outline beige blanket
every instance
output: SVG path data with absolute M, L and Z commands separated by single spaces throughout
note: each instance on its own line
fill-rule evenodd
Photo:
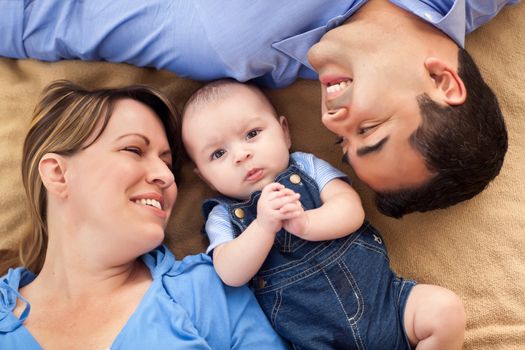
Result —
M 504 9 L 497 18 L 468 37 L 466 46 L 479 63 L 483 74 L 498 95 L 506 118 L 510 139 L 509 150 L 500 176 L 480 195 L 469 201 L 445 210 L 422 214 L 411 214 L 399 221 L 379 215 L 372 205 L 372 195 L 357 181 L 353 182 L 363 199 L 368 218 L 383 234 L 389 250 L 393 267 L 399 274 L 426 283 L 438 284 L 454 290 L 464 301 L 468 317 L 465 349 L 525 349 L 525 206 L 522 201 L 525 196 L 525 91 L 525 3 Z M 0 247 L 14 246 L 18 238 L 27 227 L 27 219 L 23 203 L 24 196 L 19 175 L 22 141 L 34 106 L 43 87 L 55 79 L 66 78 L 87 86 L 97 87 L 139 83 L 150 84 L 160 88 L 174 98 L 179 108 L 200 83 L 179 78 L 168 72 L 137 68 L 127 65 L 74 61 L 54 63 L 0 59 L 0 199 Z M 289 117 L 295 149 L 314 153 L 351 174 L 351 170 L 340 163 L 340 150 L 334 145 L 335 137 L 324 129 L 320 121 L 319 90 L 317 83 L 312 81 L 299 81 L 288 89 L 268 92 L 279 112 Z M 198 203 L 206 196 L 212 194 L 201 181 L 193 176 L 190 163 L 183 166 L 183 177 L 179 179 L 180 191 L 174 214 L 167 231 L 167 242 L 178 257 L 203 251 L 207 240 L 199 233 L 202 222 Z

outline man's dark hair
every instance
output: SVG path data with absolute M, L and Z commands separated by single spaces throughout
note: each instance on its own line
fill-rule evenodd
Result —
M 379 210 L 386 215 L 398 218 L 415 211 L 423 212 L 435 209 L 442 209 L 473 197 L 484 189 L 500 172 L 508 144 L 506 126 L 496 96 L 483 79 L 475 63 L 466 50 L 460 48 L 458 55 L 458 74 L 463 81 L 467 90 L 467 98 L 463 104 L 454 106 L 441 106 L 424 93 L 417 98 L 422 117 L 422 125 L 409 137 L 413 147 L 420 152 L 425 160 L 427 168 L 437 175 L 418 188 L 376 194 L 376 204 Z

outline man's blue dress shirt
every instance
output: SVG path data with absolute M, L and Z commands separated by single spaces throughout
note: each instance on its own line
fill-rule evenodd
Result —
M 91 0 L 87 1 L 57 0 L 34 1 L 30 0 L 0 0 L 0 56 L 16 58 L 32 58 L 49 61 L 64 59 L 105 60 L 113 62 L 125 62 L 139 66 L 151 66 L 172 71 L 183 77 L 206 80 L 230 77 L 243 81 L 254 79 L 265 86 L 280 87 L 290 84 L 298 77 L 316 79 L 316 74 L 311 69 L 306 56 L 308 49 L 329 30 L 341 24 L 361 7 L 367 0 L 252 0 L 220 0 Z M 463 47 L 465 35 L 495 16 L 504 5 L 518 2 L 518 0 L 390 0 L 395 4 L 415 14 L 447 34 Z

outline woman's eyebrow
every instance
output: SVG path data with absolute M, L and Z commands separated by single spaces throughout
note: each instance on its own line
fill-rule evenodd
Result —
M 123 138 L 133 136 L 137 136 L 141 138 L 145 141 L 146 145 L 148 145 L 149 147 L 150 141 L 146 136 L 145 136 L 141 134 L 137 133 L 127 133 L 129 134 L 124 134 L 116 138 L 118 139 L 115 140 L 119 140 Z

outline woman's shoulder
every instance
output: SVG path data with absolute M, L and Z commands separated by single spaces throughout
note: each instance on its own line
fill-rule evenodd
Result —
M 13 313 L 17 305 L 17 301 L 20 296 L 19 289 L 33 281 L 36 276 L 30 271 L 22 267 L 11 269 L 10 268 L 6 275 L 2 276 L 0 280 L 0 333 L 9 333 L 15 330 L 20 326 L 27 315 L 23 314 L 20 319 L 14 316 Z
M 141 257 L 150 270 L 154 279 L 161 279 L 169 284 L 172 281 L 178 281 L 177 284 L 184 283 L 191 283 L 194 287 L 201 284 L 212 284 L 220 281 L 213 267 L 211 257 L 202 253 L 201 254 L 189 255 L 178 261 L 168 247 L 164 245 Z

